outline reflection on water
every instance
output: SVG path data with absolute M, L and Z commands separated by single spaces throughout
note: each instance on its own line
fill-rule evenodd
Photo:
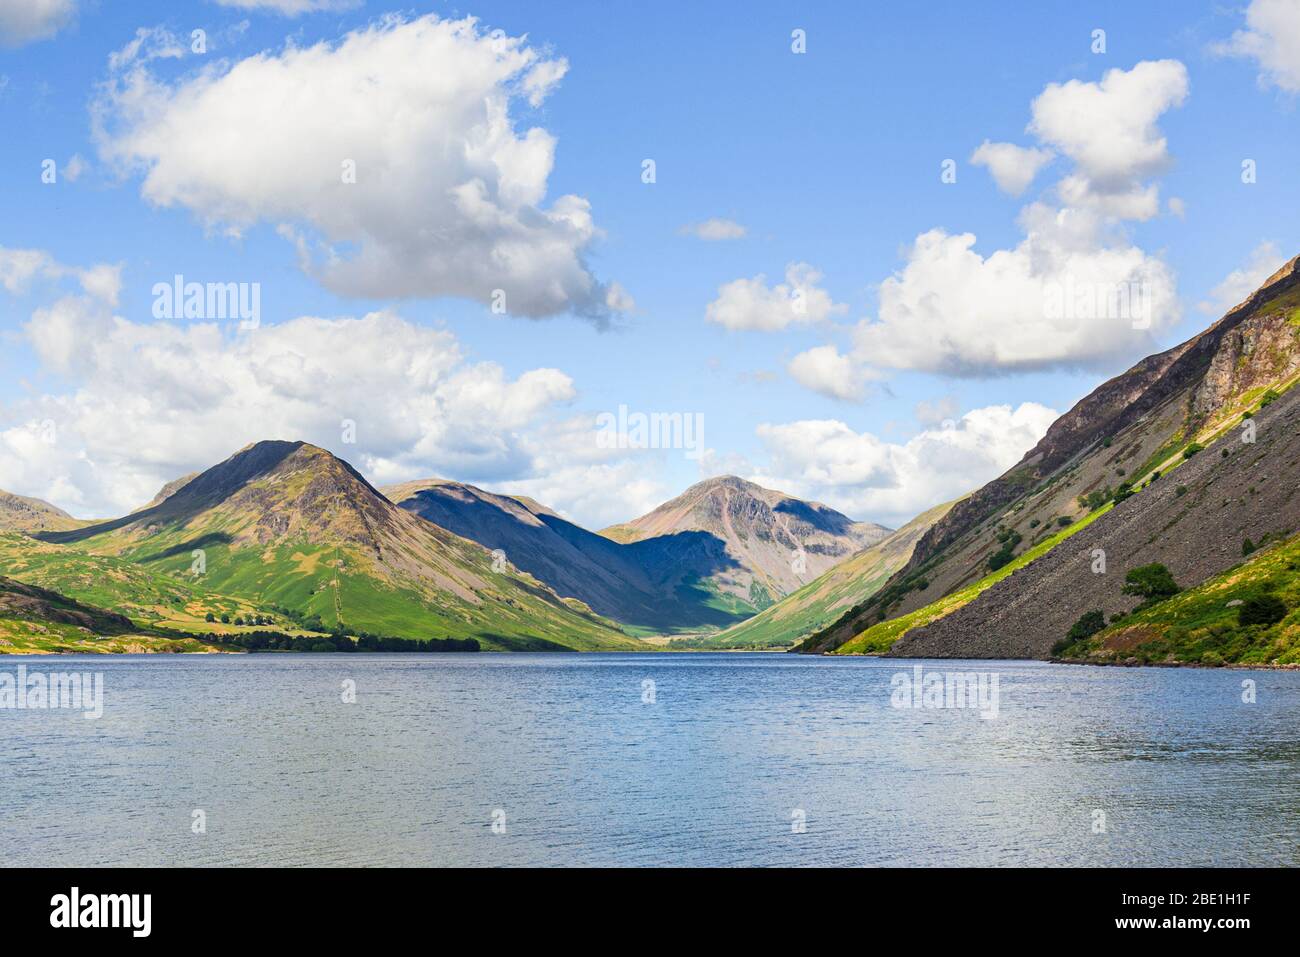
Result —
M 106 713 L 96 722 L 74 713 L 0 710 L 0 845 L 6 865 L 1012 865 L 1227 865 L 1300 863 L 1300 673 L 1079 667 L 1016 662 L 926 662 L 933 670 L 995 672 L 1001 677 L 998 718 L 985 721 L 973 710 L 896 709 L 890 705 L 891 676 L 917 662 L 764 655 L 558 655 L 121 657 L 24 659 L 29 669 L 103 671 Z M 206 834 L 190 832 L 195 809 L 206 813 Z M 1255 681 L 1257 702 L 1243 704 L 1241 682 Z M 346 680 L 356 681 L 356 704 L 342 701 Z M 504 834 L 492 829 L 495 812 L 504 814 Z

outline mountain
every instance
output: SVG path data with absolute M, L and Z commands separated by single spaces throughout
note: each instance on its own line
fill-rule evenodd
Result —
M 0 531 L 16 531 L 28 534 L 45 531 L 60 531 L 74 528 L 81 524 L 69 514 L 41 500 L 19 496 L 0 490 Z
M 133 514 L 155 507 L 177 492 L 200 474 L 196 472 L 171 481 L 164 485 L 149 503 L 135 510 Z
M 659 513 L 674 506 L 672 501 L 645 518 L 596 535 L 530 499 L 495 494 L 470 485 L 434 479 L 383 489 L 389 499 L 422 518 L 493 550 L 501 550 L 511 564 L 550 586 L 559 594 L 579 599 L 598 613 L 641 630 L 665 634 L 723 628 L 754 613 L 757 604 L 749 599 L 749 584 L 762 574 L 763 587 L 782 593 L 883 534 L 881 527 L 855 523 L 822 505 L 805 503 L 732 477 L 700 483 L 675 502 L 690 498 L 698 514 L 678 513 L 678 522 L 658 522 Z M 771 554 L 776 545 L 741 547 L 732 543 L 771 538 L 770 528 L 808 541 L 807 571 L 793 573 L 790 553 Z M 706 512 L 714 492 L 731 507 L 725 521 L 709 521 Z M 743 582 L 744 592 L 710 587 L 723 579 Z M 766 575 L 764 567 L 777 564 L 780 576 Z
M 664 632 L 722 627 L 736 620 L 734 615 L 703 600 L 675 593 L 644 568 L 638 550 L 585 530 L 531 499 L 498 495 L 470 485 L 435 479 L 395 486 L 382 490 L 390 500 L 424 519 L 494 551 L 501 550 L 507 562 L 548 585 L 560 595 L 579 599 L 599 614 L 639 629 Z
M 639 519 L 602 530 L 604 537 L 631 546 L 652 576 L 674 587 L 709 594 L 741 613 L 754 614 L 805 585 L 841 561 L 889 536 L 890 529 L 871 523 L 859 523 L 820 503 L 806 502 L 730 475 L 702 481 Z
M 255 444 L 179 486 L 155 505 L 115 520 L 68 531 L 40 533 L 39 540 L 77 553 L 114 557 L 177 578 L 203 582 L 204 588 L 278 608 L 301 623 L 407 638 L 477 638 L 485 648 L 611 650 L 640 648 L 639 643 L 577 601 L 560 597 L 540 582 L 507 566 L 494 570 L 492 555 L 482 547 L 393 505 L 348 464 L 322 449 L 299 442 L 270 441 Z
M 700 648 L 755 649 L 787 647 L 796 644 L 839 618 L 848 610 L 870 597 L 909 559 L 918 539 L 953 506 L 952 502 L 928 510 L 882 540 L 834 566 L 813 581 L 753 617 L 718 634 L 682 642 L 684 646 Z
M 966 498 L 921 537 L 909 562 L 879 592 L 800 646 L 802 650 L 978 657 L 1044 657 L 1083 612 L 1095 607 L 1135 604 L 1118 596 L 1126 569 L 1148 562 L 1163 561 L 1185 585 L 1195 585 L 1240 559 L 1243 538 L 1286 534 L 1300 519 L 1281 475 L 1296 458 L 1292 387 L 1300 377 L 1300 275 L 1296 259 L 1287 264 L 1248 299 L 1202 333 L 1104 383 L 1053 424 L 1044 437 L 1013 469 Z M 1108 573 L 1094 576 L 1089 569 L 1094 548 L 1105 549 Z M 1248 428 L 1256 431 L 1254 445 L 1239 441 Z

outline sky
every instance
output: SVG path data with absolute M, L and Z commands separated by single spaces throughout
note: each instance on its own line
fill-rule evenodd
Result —
M 1195 336 L 1299 250 L 1300 1 L 1097 3 L 711 3 L 387 3 L 322 0 L 0 0 L 0 489 L 47 500 L 83 518 L 119 515 L 148 501 L 165 481 L 209 467 L 258 439 L 309 440 L 350 461 L 378 486 L 437 475 L 536 499 L 593 528 L 636 517 L 709 475 L 733 473 L 892 528 L 1012 467 L 1060 413 L 1137 359 Z

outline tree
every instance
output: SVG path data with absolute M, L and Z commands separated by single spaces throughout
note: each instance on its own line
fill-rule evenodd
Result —
M 1204 446 L 1196 442 L 1191 442 L 1183 451 L 1183 455 L 1184 459 L 1189 459 L 1196 454 L 1204 449 Z
M 1176 595 L 1181 591 L 1167 567 L 1159 563 L 1152 563 L 1147 565 L 1137 567 L 1127 572 L 1122 590 L 1123 594 L 1142 598 L 1143 602 L 1138 608 L 1144 608 Z
M 213 623 L 216 619 L 214 613 L 208 612 L 205 617 L 205 621 L 209 623 Z
M 1059 655 L 1076 643 L 1091 637 L 1106 627 L 1104 612 L 1099 609 L 1085 613 L 1070 629 L 1065 638 L 1058 641 L 1054 644 L 1051 650 L 1052 655 Z
M 1092 637 L 1106 626 L 1104 612 L 1099 609 L 1085 613 L 1071 628 L 1067 634 L 1067 639 L 1072 642 Z
M 1238 609 L 1238 624 L 1243 627 L 1251 625 L 1271 625 L 1281 621 L 1288 615 L 1288 609 L 1285 603 L 1274 595 L 1265 594 L 1246 599 Z

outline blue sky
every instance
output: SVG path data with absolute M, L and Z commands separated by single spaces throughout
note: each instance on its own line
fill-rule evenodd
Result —
M 1256 0 L 1254 7 L 1180 2 L 1067 4 L 828 4 L 417 4 L 66 2 L 49 23 L 31 23 L 0 0 L 0 248 L 11 253 L 0 304 L 0 489 L 47 498 L 80 514 L 106 514 L 145 501 L 165 479 L 212 464 L 255 438 L 303 438 L 332 448 L 381 483 L 438 474 L 532 495 L 593 526 L 633 516 L 708 474 L 731 470 L 888 525 L 979 485 L 1014 463 L 1058 413 L 1142 355 L 1190 337 L 1223 312 L 1215 305 L 1300 251 L 1297 178 L 1300 2 Z M 551 142 L 553 156 L 522 159 L 493 139 L 493 161 L 519 170 L 532 194 L 470 224 L 439 199 L 470 175 L 446 154 L 473 139 L 484 92 L 506 108 L 502 135 L 522 143 L 534 128 Z M 1068 332 L 1041 328 L 1042 286 L 1075 277 L 1140 277 L 1155 297 L 1151 331 L 1081 319 Z M 262 328 L 156 319 L 153 286 L 178 273 L 193 281 L 259 283 Z M 707 449 L 604 450 L 591 440 L 593 417 L 624 405 L 633 411 L 701 414 Z M 986 140 L 1052 155 L 1021 194 L 1009 196 L 971 155 Z M 808 264 L 826 315 L 787 317 L 782 283 L 791 264 Z M 360 187 L 340 201 L 315 164 L 337 168 L 340 140 L 365 153 Z M 490 259 L 500 253 L 515 265 L 500 284 L 535 316 L 492 314 Z M 590 228 L 567 232 L 555 204 L 567 195 L 589 203 Z M 478 53 L 497 29 L 519 64 L 498 74 Z M 742 238 L 706 241 L 686 228 L 716 218 L 743 226 Z M 1046 223 L 1065 211 L 1086 229 L 1025 225 L 1033 203 Z M 348 37 L 387 35 L 383 51 L 349 53 Z M 368 266 L 330 270 L 383 235 Z M 479 21 L 448 39 L 424 17 Z M 58 163 L 58 183 L 41 182 L 43 160 Z M 943 230 L 927 254 L 913 245 L 930 230 Z M 196 28 L 206 31 L 206 52 L 188 50 Z M 356 443 L 341 439 L 340 420 L 355 421 Z M 286 129 L 286 148 L 254 150 Z M 791 51 L 794 29 L 806 31 L 806 53 Z M 142 29 L 150 32 L 132 57 L 121 54 Z M 956 182 L 941 181 L 943 160 L 955 160 Z M 655 183 L 642 182 L 643 160 L 655 160 Z M 1242 183 L 1244 160 L 1255 160 L 1256 182 Z M 1094 30 L 1105 30 L 1105 53 L 1092 52 Z M 320 80 L 348 76 L 327 96 Z M 316 258 L 302 269 L 296 242 Z

